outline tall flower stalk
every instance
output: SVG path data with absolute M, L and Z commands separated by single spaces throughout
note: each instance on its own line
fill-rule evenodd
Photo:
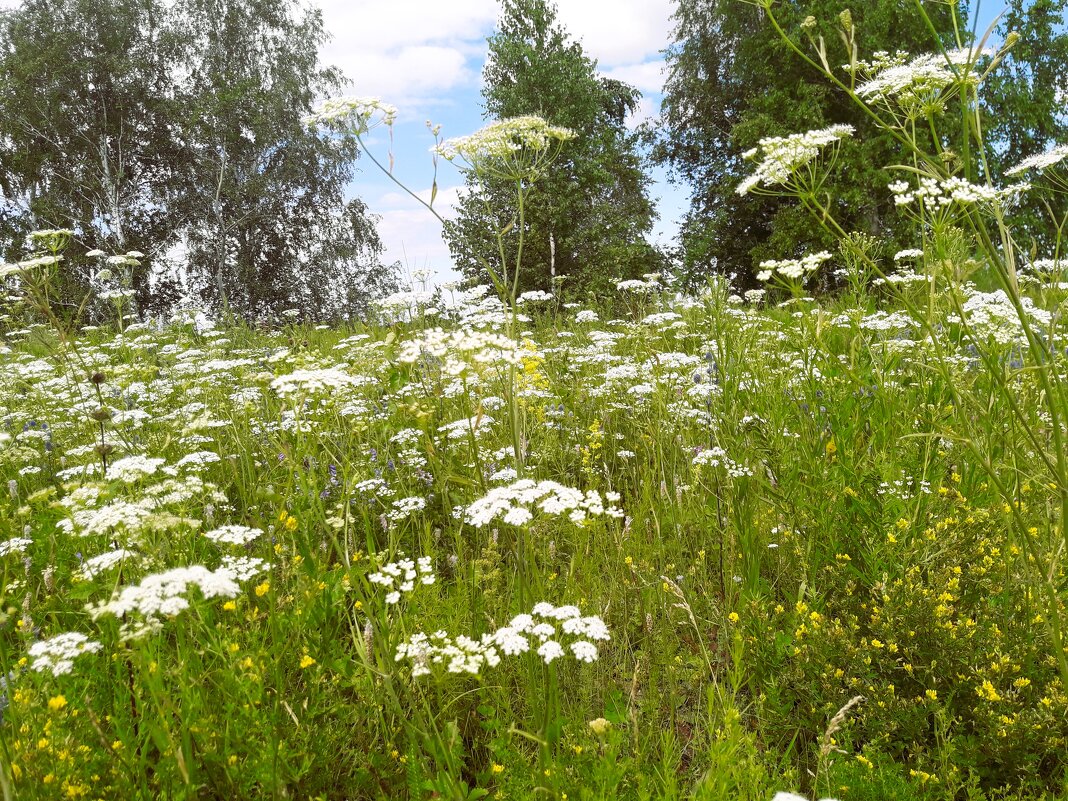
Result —
M 1017 41 L 1011 34 L 998 51 L 983 50 L 992 28 L 975 48 L 967 38 L 967 28 L 951 5 L 956 40 L 950 48 L 942 43 L 922 1 L 912 2 L 931 32 L 936 52 L 915 57 L 878 54 L 869 63 L 858 59 L 853 20 L 847 11 L 839 17 L 840 36 L 846 45 L 848 63 L 836 70 L 812 17 L 800 27 L 812 53 L 785 31 L 776 15 L 774 0 L 757 0 L 772 26 L 792 51 L 844 92 L 876 127 L 888 133 L 901 147 L 908 162 L 887 167 L 903 176 L 889 185 L 896 205 L 913 222 L 929 287 L 926 310 L 917 310 L 907 296 L 901 298 L 923 325 L 957 409 L 967 402 L 952 380 L 952 363 L 944 347 L 935 312 L 940 282 L 948 288 L 946 295 L 995 390 L 1006 403 L 1026 441 L 1038 454 L 1059 497 L 1059 517 L 1053 522 L 1058 542 L 1042 544 L 1020 514 L 1017 492 L 1020 477 L 1007 474 L 979 444 L 977 436 L 962 437 L 1003 500 L 1030 570 L 1045 596 L 1046 620 L 1062 680 L 1068 689 L 1068 659 L 1062 609 L 1064 594 L 1059 577 L 1061 555 L 1068 546 L 1068 445 L 1063 428 L 1068 416 L 1068 394 L 1056 359 L 1055 326 L 1039 331 L 1019 287 L 1019 248 L 1008 216 L 1018 196 L 1033 189 L 1028 182 L 996 187 L 987 154 L 980 96 L 983 80 Z M 964 243 L 974 241 L 978 264 L 987 266 L 1017 316 L 1050 423 L 1041 430 L 1026 416 L 991 344 L 970 326 L 962 298 Z M 766 157 L 738 191 L 795 197 L 846 249 L 849 237 L 817 190 L 825 186 L 834 155 L 847 125 L 763 142 Z M 1038 172 L 1052 191 L 1066 191 L 1068 182 L 1058 175 L 1068 154 L 1068 146 L 1060 145 L 1009 170 L 1006 178 Z M 872 274 L 887 278 L 871 254 L 854 249 L 849 256 L 864 261 Z M 1066 219 L 1051 220 L 1057 233 L 1054 261 L 1059 260 Z M 947 112 L 959 113 L 959 128 Z M 823 158 L 826 147 L 831 146 L 831 159 Z
M 539 116 L 524 116 L 496 121 L 469 136 L 440 140 L 440 126 L 427 125 L 436 142 L 431 150 L 434 156 L 434 176 L 429 201 L 405 186 L 394 174 L 392 152 L 387 167 L 366 147 L 363 136 L 381 125 L 389 129 L 391 141 L 397 109 L 374 98 L 339 98 L 325 102 L 317 113 L 305 119 L 306 123 L 355 137 L 362 150 L 385 175 L 444 225 L 446 221 L 433 206 L 437 196 L 437 171 L 438 157 L 451 162 L 478 183 L 494 180 L 506 181 L 514 186 L 516 206 L 512 221 L 495 232 L 499 261 L 496 266 L 472 249 L 508 310 L 505 334 L 519 346 L 519 319 L 517 299 L 526 229 L 526 204 L 533 187 L 559 154 L 564 144 L 576 136 L 572 130 L 550 124 Z M 507 401 L 515 468 L 520 479 L 525 475 L 525 443 L 523 413 L 517 398 L 517 368 L 513 360 L 508 366 Z M 517 233 L 514 261 L 507 258 L 506 239 L 513 230 Z

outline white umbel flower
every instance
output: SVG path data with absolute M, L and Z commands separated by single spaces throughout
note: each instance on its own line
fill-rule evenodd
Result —
M 817 158 L 825 147 L 839 144 L 842 140 L 852 135 L 855 129 L 850 125 L 841 124 L 784 137 L 769 137 L 761 139 L 758 146 L 742 155 L 748 160 L 761 158 L 754 172 L 739 185 L 736 190 L 739 195 L 744 195 L 761 186 L 768 187 L 786 185 L 797 171 Z

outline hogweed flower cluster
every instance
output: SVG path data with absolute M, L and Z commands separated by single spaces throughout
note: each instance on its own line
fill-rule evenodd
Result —
M 320 126 L 361 135 L 380 125 L 393 126 L 398 113 L 397 108 L 376 98 L 345 96 L 325 100 L 317 111 L 303 119 L 304 124 L 310 127 Z
M 466 507 L 456 510 L 468 523 L 477 527 L 483 527 L 499 519 L 509 525 L 524 526 L 534 518 L 534 510 L 553 516 L 566 515 L 573 524 L 581 525 L 590 517 L 604 516 L 622 518 L 624 513 L 614 505 L 620 498 L 619 493 L 607 492 L 604 498 L 595 490 L 585 492 L 550 481 L 536 482 L 530 479 L 523 479 L 506 486 L 494 488 L 486 495 Z
M 1068 143 L 1051 148 L 1044 153 L 1026 158 L 1013 167 L 1006 171 L 1006 175 L 1011 176 L 1018 175 L 1030 170 L 1040 171 L 1056 166 L 1068 157 Z
M 396 647 L 395 662 L 407 661 L 411 664 L 413 677 L 428 675 L 438 666 L 443 666 L 448 673 L 477 675 L 483 666 L 496 667 L 503 656 L 516 656 L 533 651 L 548 665 L 570 653 L 577 661 L 591 663 L 600 658 L 596 643 L 611 640 L 609 628 L 599 616 L 583 616 L 579 607 L 569 605 L 557 607 L 543 601 L 535 605 L 530 614 L 519 614 L 505 626 L 476 640 L 462 635 L 453 639 L 444 630 L 431 634 L 417 633 Z
M 1001 188 L 971 183 L 959 177 L 940 179 L 933 177 L 922 177 L 915 187 L 904 181 L 893 182 L 887 186 L 894 195 L 894 202 L 897 207 L 907 207 L 917 203 L 934 210 L 947 209 L 954 204 L 963 205 L 976 204 L 1006 206 L 1016 203 L 1022 194 L 1032 187 L 1029 183 L 1020 183 Z
M 759 158 L 755 171 L 738 186 L 736 191 L 741 196 L 762 187 L 786 186 L 800 169 L 816 160 L 827 146 L 839 146 L 842 140 L 853 135 L 854 129 L 852 125 L 840 124 L 783 137 L 769 137 L 761 139 L 758 146 L 743 154 L 744 159 L 754 161 Z
M 434 154 L 454 163 L 458 158 L 476 172 L 484 172 L 506 178 L 521 178 L 536 175 L 537 167 L 553 157 L 560 146 L 577 135 L 569 128 L 552 125 L 539 116 L 529 115 L 496 121 L 470 135 L 449 139 L 437 144 L 431 149 Z
M 961 87 L 978 85 L 980 77 L 976 72 L 967 68 L 988 52 L 961 47 L 943 54 L 925 54 L 909 59 L 905 52 L 891 56 L 884 52 L 877 53 L 872 62 L 857 62 L 856 71 L 868 78 L 856 88 L 856 95 L 867 101 L 880 102 L 885 105 L 893 102 L 911 117 L 941 111 L 947 99 Z

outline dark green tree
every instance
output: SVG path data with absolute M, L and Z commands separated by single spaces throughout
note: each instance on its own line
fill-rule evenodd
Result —
M 341 73 L 318 64 L 319 47 L 325 39 L 321 15 L 293 0 L 30 0 L 0 18 L 0 219 L 10 255 L 16 255 L 26 232 L 38 227 L 74 228 L 81 248 L 120 252 L 138 250 L 149 255 L 134 278 L 141 309 L 164 305 L 159 278 L 162 257 L 180 252 L 184 287 L 215 305 L 250 319 L 296 307 L 309 319 L 354 312 L 362 306 L 351 290 L 362 285 L 369 297 L 390 271 L 381 264 L 381 246 L 365 206 L 344 196 L 358 151 L 354 138 L 321 139 L 301 121 L 320 97 L 342 87 Z M 68 271 L 67 285 L 85 291 L 77 271 Z M 330 295 L 335 290 L 349 297 L 344 303 Z
M 344 82 L 339 71 L 318 64 L 318 51 L 325 38 L 320 10 L 304 10 L 295 0 L 179 0 L 178 21 L 190 34 L 186 47 L 181 103 L 187 114 L 181 133 L 190 156 L 188 171 L 190 189 L 177 209 L 189 223 L 185 233 L 189 274 L 200 294 L 215 303 L 249 319 L 297 307 L 307 316 L 319 316 L 305 301 L 322 293 L 308 282 L 325 271 L 351 271 L 360 267 L 360 258 L 325 264 L 309 256 L 339 255 L 343 249 L 324 247 L 323 235 L 342 233 L 349 246 L 366 245 L 363 262 L 381 250 L 372 228 L 352 216 L 363 205 L 347 206 L 343 195 L 358 153 L 354 137 L 323 139 L 302 122 L 318 97 L 338 92 Z
M 154 0 L 27 0 L 17 9 L 0 16 L 0 236 L 5 257 L 24 256 L 24 235 L 35 228 L 67 228 L 77 231 L 80 248 L 122 252 L 134 249 L 157 254 L 172 246 L 179 233 L 169 209 L 181 192 L 183 151 L 175 132 L 175 87 L 169 71 L 178 52 L 178 40 L 161 4 Z M 147 293 L 147 274 L 141 270 L 133 276 L 140 295 Z M 67 275 L 68 302 L 85 283 Z
M 597 75 L 597 66 L 557 21 L 557 7 L 549 0 L 504 0 L 497 31 L 489 40 L 489 53 L 484 72 L 484 108 L 488 117 L 501 119 L 533 114 L 578 133 L 535 185 L 525 211 L 526 225 L 520 290 L 549 289 L 554 276 L 565 279 L 564 290 L 577 291 L 602 289 L 615 279 L 631 277 L 660 268 L 661 257 L 646 239 L 655 219 L 637 133 L 627 128 L 627 117 L 637 109 L 640 93 L 627 84 Z M 458 266 L 465 275 L 481 275 L 477 254 L 495 264 L 501 260 L 494 232 L 513 224 L 515 189 L 499 181 L 468 179 L 468 194 L 460 203 L 457 219 L 445 231 Z M 506 243 L 506 259 L 514 259 L 514 232 Z
M 837 218 L 846 228 L 894 241 L 897 235 L 892 199 L 885 186 L 893 179 L 881 166 L 901 161 L 900 149 L 887 134 L 878 132 L 851 100 L 787 47 L 758 6 L 735 0 L 679 0 L 675 18 L 675 43 L 666 51 L 668 70 L 655 156 L 691 187 L 690 207 L 682 222 L 679 258 L 683 275 L 696 282 L 711 271 L 751 276 L 753 265 L 763 259 L 779 259 L 829 245 L 832 241 L 798 204 L 775 198 L 736 194 L 735 189 L 750 168 L 741 155 L 765 136 L 781 136 L 841 123 L 854 124 L 858 134 L 842 148 L 837 194 L 830 200 Z M 909 3 L 867 3 L 852 8 L 852 19 L 861 60 L 878 50 L 928 52 L 936 48 L 929 31 Z M 839 14 L 848 7 L 842 0 L 785 0 L 774 7 L 787 33 L 802 42 L 801 23 L 811 15 L 816 21 L 815 35 L 824 36 L 832 66 L 847 63 L 848 56 L 838 36 Z M 927 8 L 948 42 L 952 29 L 947 6 Z
M 993 147 L 993 173 L 998 176 L 1025 158 L 1043 152 L 1051 146 L 1068 142 L 1068 28 L 1065 17 L 1068 0 L 1010 0 L 998 27 L 998 38 L 1003 41 L 1012 34 L 1016 40 L 1006 58 L 1001 61 L 984 85 L 985 135 Z M 1033 248 L 1038 258 L 1051 257 L 1057 228 L 1068 211 L 1068 198 L 1063 194 L 1043 194 L 1040 190 L 1026 195 L 1016 215 L 1025 240 L 1019 243 L 1027 251 Z

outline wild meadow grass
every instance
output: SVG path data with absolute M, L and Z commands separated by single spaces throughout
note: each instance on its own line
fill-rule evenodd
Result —
M 779 789 L 850 799 L 1064 798 L 1068 701 L 1052 644 L 1045 581 L 1064 586 L 1060 505 L 1039 448 L 1052 434 L 1018 321 L 1004 295 L 965 285 L 957 301 L 940 292 L 930 333 L 902 307 L 903 292 L 927 293 L 908 282 L 834 300 L 743 301 L 719 281 L 694 297 L 671 292 L 651 276 L 598 308 L 546 301 L 520 304 L 520 344 L 494 333 L 510 315 L 492 293 L 478 290 L 413 305 L 407 319 L 355 329 L 215 327 L 203 318 L 86 331 L 63 346 L 45 325 L 7 331 L 3 348 L 0 667 L 4 673 L 0 781 L 4 798 L 634 798 L 769 799 Z M 1033 317 L 1059 338 L 1057 310 L 1068 291 L 1033 279 Z M 514 467 L 509 405 L 521 419 L 524 477 Z M 1011 517 L 1023 520 L 1034 551 L 1014 538 Z M 976 344 L 995 361 L 997 376 L 982 366 Z M 990 476 L 1012 488 L 1008 504 Z
M 888 192 L 913 231 L 916 246 L 893 253 L 887 241 L 839 227 L 829 185 L 854 129 L 846 124 L 761 141 L 738 192 L 793 197 L 836 241 L 835 251 L 787 253 L 759 265 L 760 290 L 720 275 L 688 295 L 657 274 L 619 282 L 615 297 L 577 305 L 544 290 L 520 295 L 526 197 L 574 133 L 530 116 L 496 122 L 474 136 L 442 141 L 433 127 L 436 155 L 515 186 L 516 219 L 496 233 L 501 259 L 483 266 L 489 285 L 397 294 L 384 302 L 376 319 L 340 330 L 290 321 L 254 330 L 184 308 L 169 322 L 125 321 L 140 254 L 86 253 L 94 294 L 74 313 L 54 293 L 73 231 L 34 232 L 32 259 L 0 267 L 5 294 L 0 395 L 0 795 L 8 799 L 772 799 L 974 801 L 1068 799 L 1068 633 L 1065 628 L 1068 473 L 1064 229 L 1048 193 L 1068 190 L 1066 146 L 1023 161 L 996 185 L 983 157 L 978 87 L 1013 42 L 987 53 L 961 40 L 933 55 L 858 57 L 850 13 L 838 18 L 849 64 L 837 69 L 809 19 L 796 42 L 780 27 L 772 0 L 758 1 L 787 44 L 902 146 Z M 351 98 L 328 104 L 308 124 L 359 136 L 395 118 L 393 107 Z M 1010 224 L 1014 202 L 1031 192 L 1045 203 L 1050 229 L 1042 241 Z

